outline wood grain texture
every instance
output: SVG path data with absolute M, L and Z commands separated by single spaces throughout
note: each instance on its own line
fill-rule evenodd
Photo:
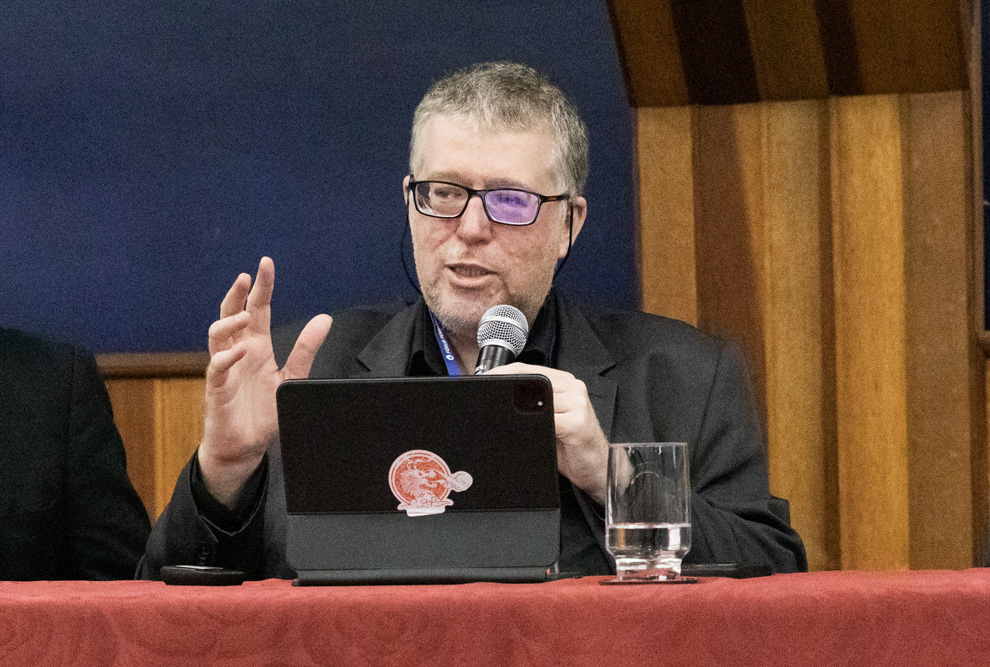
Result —
M 965 89 L 967 85 L 962 29 L 962 12 L 958 0 L 845 0 L 853 27 L 853 38 L 858 56 L 861 93 L 910 93 Z
M 702 329 L 740 343 L 746 357 L 761 413 L 765 415 L 765 339 L 764 330 L 765 266 L 763 217 L 762 111 L 760 105 L 739 105 L 730 107 L 701 107 L 696 110 L 694 156 L 696 255 L 698 283 L 698 322 Z
M 700 104 L 734 104 L 760 101 L 760 95 L 745 14 L 739 0 L 671 0 L 671 10 L 690 100 Z
M 154 519 L 158 513 L 156 494 L 156 481 L 158 466 L 156 458 L 156 433 L 155 411 L 156 379 L 115 379 L 106 382 L 113 409 L 115 423 L 125 446 L 128 474 L 135 489 L 141 498 L 150 516 Z
M 827 105 L 823 101 L 763 104 L 762 135 L 764 248 L 764 316 L 767 422 L 771 489 L 792 503 L 792 523 L 804 539 L 810 567 L 815 570 L 837 569 L 840 561 L 835 529 L 838 524 L 837 502 L 834 340 L 831 259 Z
M 707 275 L 698 279 L 705 328 L 743 343 L 751 368 L 764 369 L 765 382 L 758 392 L 766 406 L 771 488 L 792 503 L 792 522 L 804 537 L 812 570 L 838 568 L 835 451 L 835 427 L 830 204 L 826 105 L 822 101 L 716 109 L 639 109 L 638 118 L 644 309 L 692 322 L 698 307 L 695 286 L 683 284 L 698 262 Z M 695 134 L 694 152 L 700 161 L 693 180 L 700 184 L 693 203 L 702 229 L 692 238 L 695 226 L 686 198 L 693 192 L 691 174 L 677 172 L 691 166 L 690 135 Z M 676 314 L 682 303 L 685 315 Z
M 694 113 L 694 156 L 696 256 L 698 279 L 698 318 L 702 328 L 740 343 L 746 354 L 757 397 L 767 423 L 772 491 L 792 501 L 792 521 L 805 538 L 812 570 L 838 567 L 835 454 L 834 359 L 832 326 L 830 204 L 826 105 L 820 101 L 696 109 Z M 671 116 L 651 116 L 651 123 Z
M 959 90 L 967 88 L 967 27 L 972 12 L 965 0 L 711 0 L 609 0 L 609 10 L 633 107 L 690 104 L 736 104 L 759 101 L 823 98 L 834 94 L 851 95 Z
M 150 516 L 154 521 L 168 503 L 179 472 L 197 447 L 203 433 L 203 410 L 204 380 L 200 378 L 138 378 L 110 379 L 107 383 L 117 426 L 125 445 L 128 463 L 128 473 Z
M 693 324 L 697 323 L 697 288 L 695 252 L 694 207 L 692 169 L 692 110 L 688 107 L 642 108 L 637 113 L 638 190 L 642 303 L 644 311 L 677 319 Z
M 678 240 L 665 243 L 663 195 L 673 187 L 680 197 L 693 190 L 697 318 L 701 327 L 739 342 L 745 351 L 767 427 L 772 490 L 792 501 L 792 522 L 805 537 L 812 569 L 846 568 L 965 567 L 973 562 L 974 547 L 984 533 L 986 400 L 981 351 L 970 331 L 974 291 L 969 150 L 964 92 L 926 95 L 884 96 L 693 109 L 690 120 L 674 109 L 639 110 L 640 209 L 644 222 L 643 264 L 644 304 L 657 271 L 647 247 L 661 247 L 683 266 L 690 246 L 685 225 L 674 232 Z M 671 173 L 685 158 L 667 160 L 667 153 L 683 154 L 686 122 L 692 135 L 691 184 Z M 664 187 L 649 188 L 645 174 L 660 174 Z
M 900 100 L 892 95 L 833 99 L 831 120 L 834 266 L 835 291 L 838 463 L 842 566 L 846 569 L 892 569 L 909 567 L 908 464 L 905 338 L 904 231 Z
M 634 107 L 665 106 L 677 106 L 689 103 L 687 87 L 671 10 L 671 0 L 608 0 L 608 6 L 625 79 L 630 104 Z
M 209 355 L 206 351 L 187 353 L 125 353 L 103 354 L 96 356 L 102 374 L 108 379 L 129 378 L 199 377 L 203 377 L 209 362 Z
M 170 499 L 180 471 L 196 450 L 203 437 L 205 380 L 194 378 L 176 378 L 161 381 L 158 408 L 158 436 L 157 440 L 158 462 L 156 481 L 156 501 L 159 514 L 164 508 Z
M 784 2 L 768 2 L 764 0 L 742 0 L 761 100 L 767 101 L 793 99 L 818 99 L 828 97 L 829 86 L 814 0 L 788 0 Z
M 983 185 L 984 165 L 982 148 L 985 140 L 983 135 L 982 34 L 982 3 L 978 0 L 961 0 L 964 31 L 964 42 L 968 56 L 969 100 L 969 139 L 970 171 L 968 180 L 970 188 L 971 287 L 969 291 L 970 296 L 971 326 L 976 333 L 979 350 L 974 351 L 974 366 L 982 368 L 982 373 L 972 379 L 973 394 L 977 402 L 977 411 L 982 410 L 982 418 L 974 421 L 974 446 L 971 459 L 973 463 L 971 482 L 973 490 L 973 525 L 975 548 L 975 562 L 981 565 L 990 563 L 990 447 L 988 441 L 990 409 L 987 409 L 987 383 L 990 379 L 987 365 L 983 362 L 990 348 L 983 340 L 987 338 L 986 325 L 984 274 L 987 260 L 984 254 L 984 200 L 986 196 Z
M 919 569 L 939 567 L 968 567 L 974 563 L 973 500 L 970 472 L 973 465 L 973 423 L 983 396 L 974 396 L 971 377 L 980 371 L 972 335 L 968 284 L 971 273 L 970 217 L 971 205 L 967 171 L 966 96 L 965 92 L 908 95 L 904 105 L 906 295 L 907 299 L 907 374 L 911 567 Z
M 969 84 L 969 114 L 968 118 L 970 169 L 969 180 L 971 191 L 971 221 L 972 272 L 973 327 L 979 337 L 983 336 L 988 328 L 985 304 L 985 291 L 984 276 L 986 269 L 986 258 L 984 254 L 984 237 L 985 233 L 984 216 L 985 207 L 984 202 L 990 193 L 984 192 L 984 169 L 990 165 L 984 165 L 983 154 L 984 142 L 990 139 L 983 136 L 983 106 L 982 57 L 983 45 L 981 7 L 981 0 L 960 0 L 964 22 L 964 42 L 968 47 L 967 69 Z M 983 345 L 984 350 L 990 355 L 990 345 Z

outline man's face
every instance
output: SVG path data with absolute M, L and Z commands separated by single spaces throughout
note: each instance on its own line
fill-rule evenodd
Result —
M 426 303 L 449 331 L 462 335 L 475 335 L 482 314 L 493 305 L 508 304 L 519 308 L 532 323 L 551 286 L 555 264 L 568 250 L 567 200 L 544 203 L 534 224 L 526 226 L 510 226 L 489 221 L 479 197 L 471 197 L 464 213 L 459 218 L 443 219 L 421 215 L 407 198 L 416 269 Z M 558 195 L 565 190 L 552 165 L 553 146 L 549 134 L 538 131 L 528 132 L 475 130 L 469 123 L 457 117 L 437 116 L 428 120 L 422 130 L 414 159 L 416 180 L 441 180 L 476 189 L 514 187 L 546 195 Z M 573 235 L 576 239 L 584 220 L 586 206 L 583 197 L 574 199 Z

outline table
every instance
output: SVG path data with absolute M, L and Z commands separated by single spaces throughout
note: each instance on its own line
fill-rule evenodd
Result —
M 706 579 L 695 585 L 602 586 L 598 577 L 530 585 L 514 584 L 301 588 L 273 579 L 226 588 L 170 587 L 158 582 L 0 582 L 0 664 L 22 666 L 38 664 L 119 665 L 584 665 L 929 665 L 990 664 L 990 570 L 890 572 L 842 572 L 784 575 L 748 580 Z

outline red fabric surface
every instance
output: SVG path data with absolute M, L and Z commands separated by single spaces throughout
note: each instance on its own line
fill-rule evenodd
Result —
M 624 665 L 935 665 L 990 664 L 990 570 L 875 573 L 844 572 L 786 575 L 747 580 L 708 579 L 692 586 L 600 586 L 601 577 L 533 585 L 479 584 L 440 586 L 298 588 L 284 581 L 254 582 L 231 588 L 169 587 L 157 582 L 72 582 L 0 583 L 0 665 L 80 665 Z

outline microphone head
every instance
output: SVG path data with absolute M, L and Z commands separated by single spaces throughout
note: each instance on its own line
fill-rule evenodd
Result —
M 520 310 L 510 305 L 496 305 L 487 310 L 480 321 L 477 337 L 479 348 L 483 348 L 488 345 L 498 345 L 508 348 L 513 352 L 513 356 L 517 356 L 525 346 L 528 334 L 528 323 L 526 318 Z

